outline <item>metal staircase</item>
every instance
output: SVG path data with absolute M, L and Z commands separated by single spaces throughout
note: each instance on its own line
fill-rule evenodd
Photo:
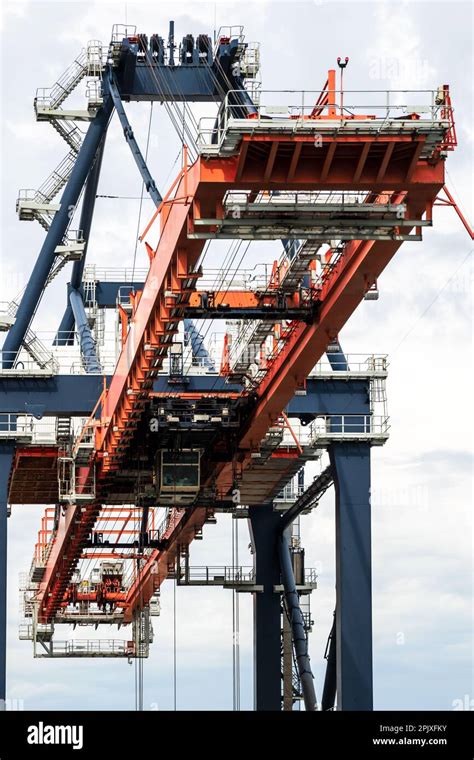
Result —
M 288 267 L 284 275 L 281 280 L 280 289 L 286 293 L 291 293 L 296 291 L 300 285 L 305 275 L 307 275 L 309 270 L 310 262 L 314 260 L 321 246 L 321 244 L 313 240 L 307 240 L 302 242 L 292 259 L 288 263 Z
M 23 342 L 23 346 L 29 355 L 38 365 L 42 370 L 50 367 L 54 368 L 56 364 L 55 360 L 52 354 L 33 331 L 30 327 L 27 329 Z
M 244 320 L 235 343 L 232 347 L 230 356 L 232 377 L 241 377 L 249 372 L 251 365 L 256 363 L 259 351 L 263 343 L 273 330 L 273 323 L 266 321 L 260 321 Z
M 53 86 L 49 88 L 42 88 L 38 89 L 34 103 L 37 114 L 39 108 L 57 109 L 66 99 L 86 75 L 88 70 L 88 50 L 82 49 L 80 53 L 68 68 L 63 73 Z
M 77 154 L 75 150 L 71 150 L 62 160 L 40 187 L 37 191 L 37 201 L 45 203 L 50 203 L 65 185 L 67 182 L 74 166 Z
M 20 190 L 16 205 L 16 209 L 20 220 L 32 221 L 36 219 L 48 232 L 54 214 L 59 208 L 59 204 L 51 203 L 66 184 L 70 176 L 76 160 L 77 154 L 76 150 L 71 149 L 43 183 L 38 190 Z
M 33 361 L 37 364 L 40 369 L 48 369 L 55 373 L 58 369 L 58 365 L 56 360 L 50 350 L 43 343 L 32 329 L 28 328 L 22 343 L 23 347 Z M 22 294 L 18 298 L 9 302 L 6 314 L 10 318 L 12 323 L 15 321 L 16 316 L 19 305 L 18 301 Z
M 281 444 L 284 436 L 284 428 L 280 425 L 275 425 L 269 429 L 260 446 L 260 461 L 266 461 L 271 455 Z
M 76 504 L 80 502 L 89 502 L 94 500 L 96 491 L 95 468 L 92 463 L 94 451 L 94 426 L 88 426 L 79 433 L 73 443 L 70 434 L 64 441 L 58 456 L 58 469 L 59 503 L 64 504 Z M 61 430 L 66 431 L 66 421 L 61 421 Z
M 102 101 L 101 84 L 100 80 L 103 68 L 102 55 L 102 44 L 94 39 L 81 52 L 52 87 L 38 89 L 34 101 L 34 105 L 37 121 L 49 121 L 58 134 L 65 140 L 70 150 L 41 186 L 38 190 L 21 190 L 17 202 L 17 210 L 20 220 L 37 220 L 46 231 L 49 229 L 54 213 L 60 208 L 52 202 L 66 184 L 70 176 L 82 143 L 82 133 L 75 121 L 88 121 L 94 117 Z M 87 88 L 88 110 L 63 110 L 61 106 L 67 98 L 85 77 L 89 77 Z
M 64 119 L 52 118 L 50 120 L 52 126 L 76 154 L 78 153 L 82 143 L 82 133 L 78 126 L 72 121 Z
M 80 260 L 84 254 L 85 244 L 81 231 L 68 231 L 64 239 L 62 245 L 56 247 L 55 251 L 56 255 L 55 261 L 46 281 L 46 285 L 49 285 L 52 281 L 69 261 L 73 261 Z

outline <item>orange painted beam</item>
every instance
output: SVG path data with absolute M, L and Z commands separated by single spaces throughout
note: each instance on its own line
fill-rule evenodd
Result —
M 242 450 L 250 450 L 258 446 L 271 425 L 293 396 L 296 390 L 304 381 L 315 364 L 324 353 L 331 339 L 338 334 L 365 295 L 369 282 L 377 279 L 401 245 L 402 241 L 355 241 L 347 245 L 339 266 L 327 281 L 320 294 L 321 302 L 318 323 L 311 325 L 298 324 L 283 350 L 273 363 L 256 390 L 260 399 L 248 428 L 240 442 Z M 416 216 L 423 214 L 426 206 L 409 204 L 410 213 Z
M 372 143 L 370 142 L 366 142 L 362 144 L 362 149 L 353 178 L 353 182 L 355 185 L 359 182 L 365 166 L 367 159 Z M 396 143 L 388 143 L 388 147 L 389 146 Z
M 243 393 L 214 391 L 216 392 L 179 392 L 175 393 L 169 392 L 164 393 L 162 392 L 150 392 L 149 397 L 152 398 L 175 398 L 195 400 L 199 400 L 205 398 L 218 398 L 220 399 L 225 398 L 234 399 L 242 397 Z
M 272 174 L 276 158 L 279 142 L 273 142 L 271 147 L 265 168 L 264 175 L 264 182 L 268 182 Z
M 141 572 L 140 580 L 136 579 L 127 592 L 125 610 L 125 622 L 132 622 L 134 609 L 145 600 L 149 600 L 153 594 L 161 585 L 168 575 L 176 559 L 179 547 L 188 545 L 193 541 L 197 531 L 201 529 L 206 522 L 207 510 L 199 507 L 194 509 L 172 509 L 169 527 L 162 538 L 168 539 L 170 545 L 168 549 L 164 551 L 157 550 L 152 553 Z
M 250 291 L 239 291 L 235 290 L 219 291 L 198 291 L 191 293 L 189 300 L 189 306 L 195 308 L 201 307 L 202 303 L 202 296 L 212 296 L 213 306 L 228 306 L 234 308 L 253 308 L 267 306 L 277 306 L 277 294 L 267 293 L 261 295 Z M 299 299 L 296 294 L 293 296 L 288 296 L 286 302 L 289 307 L 299 307 Z
M 387 169 L 388 164 L 391 158 L 395 145 L 394 141 L 387 144 L 383 158 L 379 169 L 377 175 L 376 181 L 380 182 L 383 178 Z
M 418 157 L 424 145 L 424 138 L 415 142 L 411 136 L 404 137 L 391 136 L 368 139 L 364 136 L 348 139 L 338 136 L 336 140 L 323 140 L 323 148 L 315 148 L 311 137 L 299 140 L 303 146 L 296 162 L 288 167 L 288 159 L 283 157 L 280 161 L 277 153 L 270 179 L 265 180 L 265 162 L 247 162 L 245 172 L 241 177 L 237 178 L 238 157 L 200 160 L 201 196 L 210 203 L 220 187 L 258 191 L 273 190 L 306 191 L 333 190 L 387 192 L 397 188 L 411 191 L 415 193 L 419 190 L 432 196 L 444 178 L 442 162 L 432 163 Z M 370 159 L 369 147 L 375 144 L 387 147 L 392 142 L 396 145 L 389 153 L 383 152 L 389 159 L 383 176 L 379 178 L 380 161 L 375 162 Z M 297 140 L 288 140 L 281 136 L 272 136 L 267 139 L 263 137 L 255 138 L 260 143 L 280 141 L 294 146 Z M 338 160 L 337 145 L 344 145 L 344 157 Z M 396 148 L 403 144 L 405 153 L 402 158 L 397 155 Z
M 295 143 L 293 153 L 291 160 L 290 166 L 287 177 L 287 182 L 292 182 L 295 174 L 300 157 L 303 145 L 301 141 Z
M 211 292 L 214 306 L 218 306 L 227 305 L 234 308 L 243 307 L 258 307 L 262 300 L 254 293 L 247 291 L 230 291 L 197 291 L 191 294 L 189 301 L 189 307 L 200 307 L 202 304 L 202 295 L 206 296 Z

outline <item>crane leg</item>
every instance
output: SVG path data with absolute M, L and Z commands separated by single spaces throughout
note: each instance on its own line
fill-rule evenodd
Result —
M 370 468 L 370 443 L 347 443 L 339 442 L 331 445 L 329 450 L 334 477 L 336 496 L 336 645 L 337 697 L 338 710 L 350 710 L 371 711 L 373 707 L 372 659 L 371 543 Z
M 249 508 L 249 517 L 256 572 L 256 584 L 263 587 L 262 591 L 254 593 L 254 678 L 255 710 L 260 711 L 281 711 L 281 613 L 280 594 L 274 591 L 274 587 L 280 583 L 280 572 L 276 541 L 280 524 L 280 516 L 273 508 L 272 502 Z

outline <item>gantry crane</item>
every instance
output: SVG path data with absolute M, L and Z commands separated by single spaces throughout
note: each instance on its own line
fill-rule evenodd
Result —
M 321 92 L 264 92 L 259 81 L 259 45 L 247 43 L 240 26 L 220 30 L 215 46 L 208 35 L 186 35 L 177 47 L 171 21 L 168 40 L 116 25 L 108 48 L 93 40 L 52 88 L 38 92 L 35 102 L 36 119 L 50 122 L 68 145 L 68 154 L 38 191 L 21 191 L 17 205 L 20 219 L 39 221 L 47 234 L 24 293 L 6 307 L 0 323 L 7 332 L 2 354 L 0 425 L 0 549 L 5 557 L 7 504 L 46 504 L 30 571 L 23 580 L 24 616 L 20 636 L 33 640 L 36 655 L 55 657 L 146 657 L 152 637 L 151 617 L 159 613 L 159 589 L 166 577 L 188 585 L 217 585 L 252 593 L 255 601 L 255 708 L 288 710 L 301 695 L 308 710 L 317 708 L 306 643 L 312 616 L 304 601 L 317 582 L 314 572 L 306 568 L 296 520 L 313 509 L 324 492 L 334 484 L 336 499 L 336 620 L 330 638 L 322 707 L 348 709 L 372 710 L 370 450 L 388 439 L 385 387 L 387 356 L 346 356 L 338 340 L 339 333 L 362 300 L 377 299 L 379 276 L 404 241 L 421 241 L 423 228 L 432 225 L 432 208 L 444 185 L 444 160 L 457 143 L 448 85 L 417 94 L 417 107 L 401 101 L 400 93 L 345 93 L 332 68 Z M 147 270 L 102 271 L 86 259 L 108 126 L 115 111 L 155 211 L 139 235 L 150 261 Z M 182 140 L 182 166 L 167 192 L 158 190 L 123 105 L 130 101 L 163 103 Z M 254 567 L 193 568 L 189 563 L 189 545 L 223 512 L 250 520 Z M 72 261 L 67 306 L 51 348 L 31 327 L 46 286 Z M 128 640 L 55 641 L 55 626 L 72 623 L 132 625 Z M 282 240 L 280 258 L 244 268 L 249 244 Z M 5 696 L 5 560 L 0 587 L 0 699 Z M 110 362 L 104 346 L 104 311 L 115 313 L 118 353 Z M 210 357 L 207 334 L 197 321 L 225 326 L 219 333 L 220 357 Z M 215 272 L 206 264 L 211 241 L 231 241 Z M 84 78 L 87 82 L 86 109 L 67 109 L 67 98 Z M 321 462 L 327 451 L 330 461 L 308 485 L 303 477 L 306 463 Z M 215 103 L 215 113 L 194 123 L 190 103 Z

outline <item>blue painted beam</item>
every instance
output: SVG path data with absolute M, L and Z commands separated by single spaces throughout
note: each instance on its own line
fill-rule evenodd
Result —
M 131 291 L 137 292 L 138 291 L 143 290 L 144 282 L 138 281 L 127 283 L 118 282 L 98 281 L 95 287 L 95 294 L 96 302 L 99 308 L 116 308 L 117 299 L 120 290 L 120 294 L 121 298 L 128 297 Z
M 117 87 L 123 101 L 166 101 L 213 102 L 220 97 L 212 69 L 206 64 L 170 67 L 155 63 L 151 66 L 143 62 L 137 62 L 133 72 L 117 71 Z
M 133 157 L 142 177 L 146 189 L 156 206 L 158 207 L 162 201 L 162 197 L 157 188 L 154 180 L 150 173 L 134 135 L 133 130 L 126 114 L 114 76 L 111 68 L 109 71 L 109 86 L 114 105 L 120 120 L 122 126 L 125 139 L 130 148 Z
M 16 319 L 7 336 L 3 347 L 5 354 L 2 365 L 6 368 L 11 368 L 45 289 L 47 279 L 55 259 L 55 249 L 62 241 L 71 219 L 71 212 L 75 207 L 97 151 L 106 129 L 113 107 L 112 99 L 105 93 L 104 104 L 90 124 L 68 181 L 62 194 L 60 208 L 55 214 L 28 282 L 16 315 Z
M 103 372 L 97 356 L 95 342 L 89 324 L 80 292 L 76 290 L 71 290 L 69 298 L 75 321 L 80 342 L 82 362 L 87 374 L 98 373 Z
M 240 75 L 233 76 L 233 65 L 239 44 L 237 38 L 219 45 L 214 61 L 211 54 L 199 62 L 195 60 L 191 63 L 172 65 L 165 64 L 147 50 L 146 57 L 138 57 L 138 45 L 124 40 L 120 64 L 115 74 L 120 97 L 125 101 L 217 102 L 229 90 L 244 89 Z
M 349 415 L 358 414 L 370 414 L 369 380 L 307 379 L 306 396 L 295 396 L 290 402 L 287 408 L 287 415 L 292 416 L 303 416 L 309 419 L 319 414 Z
M 0 412 L 15 414 L 33 413 L 39 416 L 89 416 L 99 397 L 103 386 L 102 375 L 61 375 L 50 378 L 31 378 L 5 377 L 0 374 Z
M 101 167 L 105 145 L 106 133 L 105 132 L 96 154 L 93 165 L 89 172 L 85 187 L 81 210 L 79 227 L 85 242 L 85 248 L 81 259 L 73 263 L 70 285 L 76 290 L 81 287 L 83 274 L 90 236 Z M 55 339 L 55 345 L 73 345 L 74 318 L 68 294 L 68 302 Z
M 329 362 L 333 371 L 348 371 L 349 369 L 348 363 L 339 340 L 332 345 L 332 350 L 327 351 L 326 355 Z
M 287 613 L 291 624 L 293 645 L 297 667 L 301 684 L 306 711 L 314 711 L 318 708 L 314 684 L 314 677 L 312 671 L 308 649 L 308 639 L 305 629 L 305 623 L 300 604 L 300 598 L 296 587 L 292 557 L 290 550 L 289 541 L 285 531 L 281 531 L 277 541 L 278 554 L 280 562 L 281 577 L 284 588 L 284 596 Z M 289 532 L 291 539 L 291 528 Z
M 95 286 L 95 302 L 99 308 L 109 309 L 116 308 L 117 300 L 120 291 L 121 298 L 128 297 L 131 291 L 143 290 L 144 282 L 140 281 L 125 283 L 117 281 L 96 281 Z M 70 292 L 73 288 L 72 283 L 68 283 L 68 300 Z M 84 286 L 78 288 L 84 299 Z
M 60 375 L 50 378 L 28 378 L 8 377 L 0 375 L 0 413 L 23 414 L 37 408 L 45 416 L 89 416 L 103 388 L 103 379 L 101 375 Z M 306 396 L 295 396 L 288 405 L 287 412 L 288 416 L 301 417 L 307 422 L 319 414 L 356 414 L 365 415 L 370 413 L 369 394 L 369 383 L 365 380 L 308 379 Z M 154 380 L 153 391 L 158 392 L 240 392 L 241 386 L 237 384 L 230 384 L 216 374 L 204 376 L 188 375 L 186 384 L 169 383 L 166 376 L 161 376 Z
M 329 452 L 333 472 L 336 496 L 336 646 L 337 704 L 339 710 L 371 711 L 373 707 L 371 549 L 370 458 L 370 443 L 344 443 L 330 445 Z
M 0 444 L 0 712 L 6 708 L 6 656 L 7 634 L 7 519 L 8 485 L 14 450 L 13 444 Z

